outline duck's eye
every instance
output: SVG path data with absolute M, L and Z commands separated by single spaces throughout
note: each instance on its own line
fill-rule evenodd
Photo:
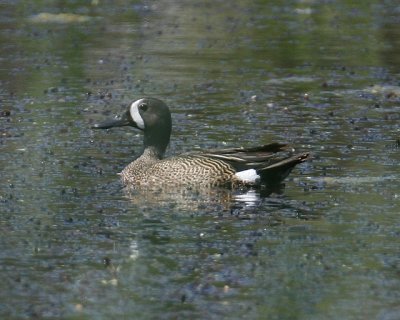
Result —
M 148 109 L 148 105 L 145 103 L 143 103 L 139 105 L 139 109 L 142 111 L 146 111 Z

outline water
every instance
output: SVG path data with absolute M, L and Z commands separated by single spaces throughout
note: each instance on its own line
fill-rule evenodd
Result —
M 396 1 L 365 1 L 357 5 L 352 1 L 268 1 L 204 2 L 197 4 L 188 1 L 130 2 L 77 1 L 70 3 L 5 1 L 0 4 L 0 158 L 1 178 L 0 191 L 1 265 L 0 316 L 7 319 L 108 319 L 112 317 L 143 319 L 175 318 L 232 319 L 397 319 L 400 311 L 399 188 L 399 24 L 400 8 Z M 301 151 L 311 151 L 313 159 L 297 167 L 285 183 L 284 191 L 264 197 L 220 191 L 207 194 L 124 194 L 115 175 L 141 150 L 142 134 L 129 128 L 98 132 L 90 129 L 91 124 L 123 111 L 128 102 L 145 95 L 164 99 L 173 111 L 174 130 L 169 155 L 197 148 L 245 146 L 274 141 L 288 142 Z

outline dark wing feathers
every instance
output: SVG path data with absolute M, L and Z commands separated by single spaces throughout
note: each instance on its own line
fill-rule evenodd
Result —
M 264 166 L 267 164 L 271 164 L 272 160 L 277 152 L 284 151 L 286 148 L 286 144 L 274 143 L 256 147 L 248 148 L 239 148 L 221 149 L 207 150 L 207 152 L 202 152 L 201 155 L 212 158 L 219 159 L 225 161 L 229 163 L 238 171 L 245 170 L 251 168 L 256 168 Z
M 257 155 L 276 153 L 280 151 L 283 151 L 287 149 L 287 145 L 286 144 L 276 143 L 270 143 L 272 144 L 268 144 L 260 146 L 248 148 L 242 148 L 244 147 L 238 148 L 216 149 L 207 150 L 207 152 L 203 152 L 206 154 L 215 155 L 237 156 L 240 157 L 246 155 L 254 155 L 259 154 Z
M 286 144 L 273 143 L 271 144 L 249 148 L 242 148 L 220 149 L 210 150 L 200 153 L 201 156 L 217 159 L 219 159 L 228 163 L 234 167 L 236 171 L 240 171 L 253 168 L 261 175 L 261 180 L 272 182 L 273 181 L 280 181 L 287 177 L 293 167 L 300 163 L 305 161 L 309 157 L 309 153 L 305 153 L 294 155 L 295 156 L 289 154 L 294 150 L 289 149 Z M 286 151 L 286 155 L 279 155 L 276 153 Z

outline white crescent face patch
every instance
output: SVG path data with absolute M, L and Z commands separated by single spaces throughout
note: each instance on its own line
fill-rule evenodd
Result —
M 137 100 L 131 104 L 130 109 L 130 114 L 133 120 L 140 129 L 144 130 L 145 126 L 143 119 L 139 112 L 139 105 L 142 103 L 143 99 L 139 99 L 141 100 Z

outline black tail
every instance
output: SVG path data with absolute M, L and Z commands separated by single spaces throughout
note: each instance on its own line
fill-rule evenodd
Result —
M 297 155 L 282 159 L 278 160 L 275 162 L 264 167 L 260 167 L 256 169 L 257 173 L 260 174 L 262 182 L 268 184 L 275 184 L 280 182 L 286 178 L 290 173 L 293 168 L 298 164 L 303 162 L 307 160 L 309 156 L 309 153 L 296 154 Z

